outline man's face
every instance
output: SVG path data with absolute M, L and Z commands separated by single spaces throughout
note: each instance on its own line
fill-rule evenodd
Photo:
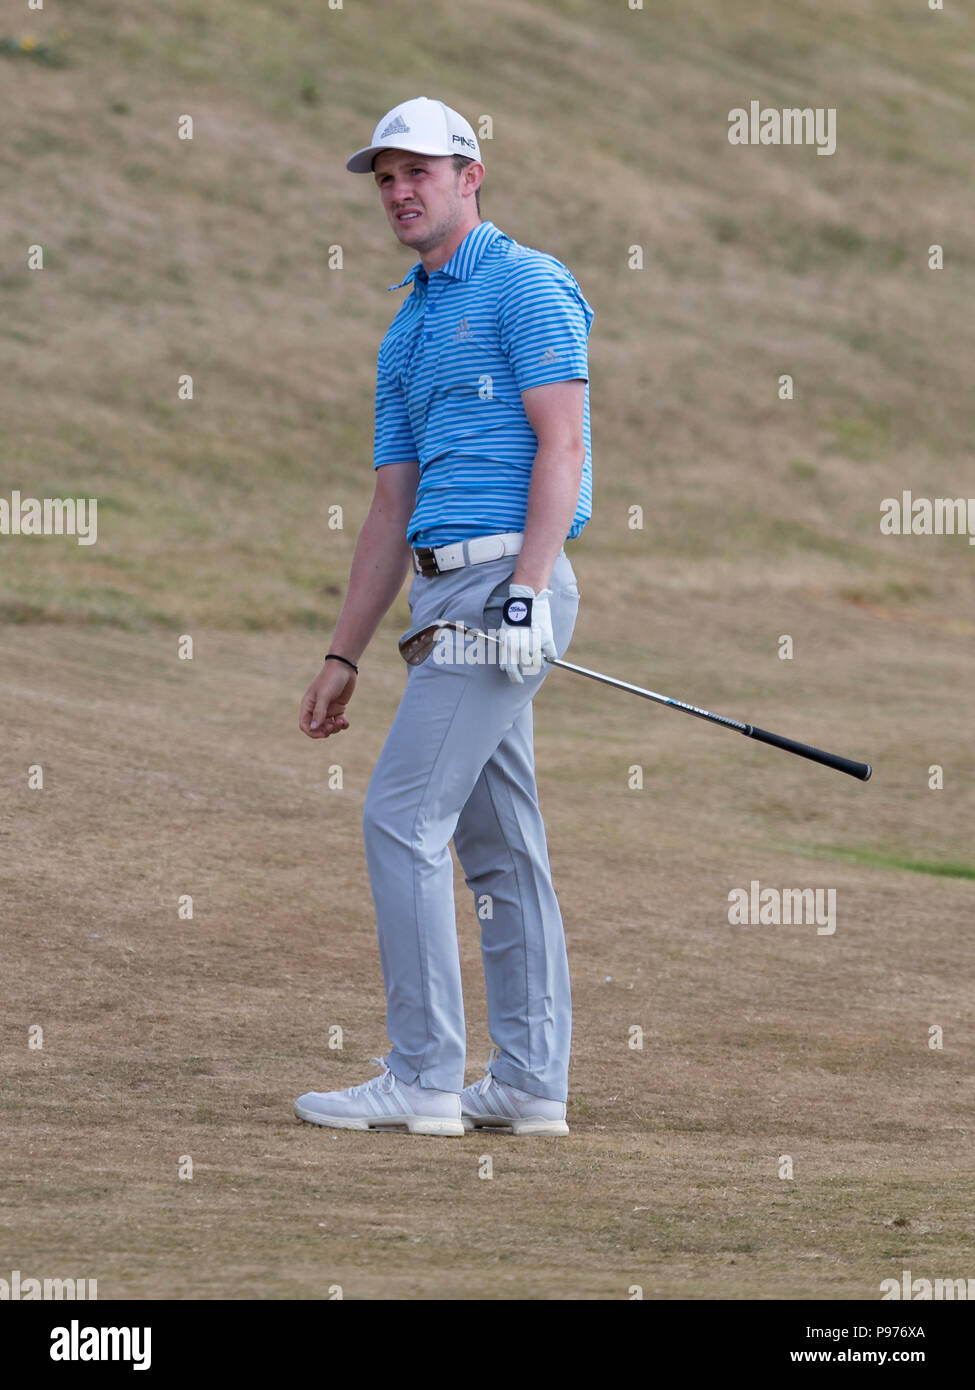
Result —
M 431 156 L 386 149 L 376 156 L 373 163 L 374 176 L 386 214 L 400 242 L 421 253 L 433 250 L 454 232 L 465 215 L 465 201 L 461 195 L 461 176 L 455 171 L 451 156 Z

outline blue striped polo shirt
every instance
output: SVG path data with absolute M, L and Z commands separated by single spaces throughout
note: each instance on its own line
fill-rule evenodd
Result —
M 531 471 L 538 444 L 519 394 L 530 387 L 571 379 L 586 378 L 584 421 L 585 460 L 578 502 L 568 537 L 576 538 L 591 515 L 592 481 L 587 341 L 594 313 L 569 270 L 551 255 L 520 245 L 487 220 L 472 229 L 445 265 L 429 275 L 419 261 L 392 291 L 412 282 L 412 289 L 387 330 L 378 354 L 375 417 L 374 465 L 419 460 L 418 496 L 406 533 L 412 545 L 442 545 L 481 535 L 524 529 Z

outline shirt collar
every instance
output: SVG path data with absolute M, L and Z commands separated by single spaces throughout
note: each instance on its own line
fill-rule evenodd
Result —
M 483 221 L 468 233 L 448 261 L 432 274 L 444 274 L 461 282 L 472 278 L 486 252 L 495 241 L 504 235 L 492 221 Z M 421 262 L 417 262 L 400 283 L 388 286 L 389 290 L 399 289 L 412 282 L 425 286 L 430 277 Z

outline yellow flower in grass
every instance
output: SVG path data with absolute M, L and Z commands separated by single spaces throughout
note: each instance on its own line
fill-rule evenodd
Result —
M 21 38 L 19 45 L 22 51 L 30 51 L 36 48 L 37 44 L 36 40 L 30 37 Z

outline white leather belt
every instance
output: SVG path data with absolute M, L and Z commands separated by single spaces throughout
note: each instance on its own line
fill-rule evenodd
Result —
M 510 532 L 473 538 L 439 547 L 413 547 L 413 565 L 416 572 L 430 577 L 438 573 L 457 569 L 467 565 L 483 563 L 519 553 L 522 545 L 523 532 Z

